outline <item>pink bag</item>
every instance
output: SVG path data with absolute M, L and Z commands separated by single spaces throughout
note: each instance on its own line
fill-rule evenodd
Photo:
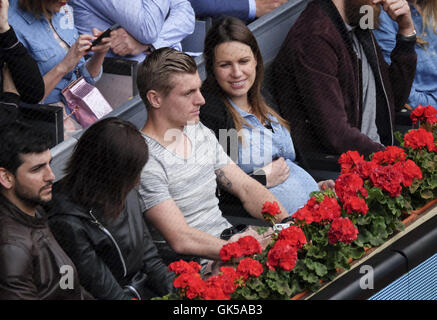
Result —
M 86 128 L 113 110 L 112 108 L 97 88 L 85 81 L 84 77 L 79 77 L 78 79 L 70 83 L 66 88 L 61 91 L 66 100 L 68 108 L 70 109 L 70 115 L 74 114 L 81 127 Z

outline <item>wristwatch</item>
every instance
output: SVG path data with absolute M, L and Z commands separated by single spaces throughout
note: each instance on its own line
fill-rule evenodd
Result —
M 409 35 L 406 36 L 398 33 L 397 35 L 398 39 L 402 40 L 403 41 L 416 41 L 416 30 L 414 29 L 413 33 Z

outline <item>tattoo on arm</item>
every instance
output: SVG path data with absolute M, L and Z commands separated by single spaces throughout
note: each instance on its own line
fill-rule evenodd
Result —
M 228 191 L 231 191 L 232 187 L 232 183 L 231 182 L 225 175 L 224 171 L 220 169 L 219 169 L 215 171 L 215 173 L 217 177 L 218 184 L 222 187 Z

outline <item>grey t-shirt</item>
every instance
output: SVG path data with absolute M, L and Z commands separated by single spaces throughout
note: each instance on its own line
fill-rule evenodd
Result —
M 169 150 L 152 138 L 144 134 L 143 135 L 148 145 L 150 157 L 142 172 L 139 190 L 143 212 L 169 199 L 173 200 L 182 212 L 189 226 L 218 237 L 224 229 L 228 228 L 232 225 L 223 217 L 218 205 L 218 200 L 215 194 L 217 185 L 215 171 L 227 165 L 231 160 L 224 151 L 213 133 L 200 122 L 195 125 L 185 126 L 184 133 L 191 142 L 192 147 L 190 156 L 186 159 Z M 173 135 L 169 132 L 169 136 Z
M 381 143 L 376 124 L 376 87 L 375 78 L 373 72 L 365 54 L 362 46 L 354 32 L 354 28 L 346 24 L 346 29 L 350 32 L 352 37 L 353 47 L 358 56 L 361 60 L 362 64 L 362 76 L 363 112 L 362 117 L 361 132 L 369 137 L 373 142 Z

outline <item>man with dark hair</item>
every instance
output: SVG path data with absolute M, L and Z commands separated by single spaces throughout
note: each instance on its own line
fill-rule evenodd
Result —
M 276 83 L 273 88 L 281 113 L 290 123 L 293 140 L 304 156 L 308 152 L 340 154 L 349 150 L 356 150 L 365 155 L 384 149 L 385 145 L 394 145 L 393 130 L 395 123 L 395 110 L 400 110 L 406 103 L 414 77 L 416 64 L 415 42 L 416 36 L 409 8 L 406 0 L 315 0 L 310 2 L 291 29 L 273 64 L 273 73 Z M 371 29 L 377 28 L 381 6 L 399 26 L 396 46 L 391 54 L 391 65 L 386 64 Z
M 40 131 L 21 123 L 14 123 L 1 127 L 0 132 L 0 282 L 0 299 L 84 299 L 84 293 L 81 288 L 75 267 L 69 258 L 60 247 L 49 230 L 45 214 L 40 206 L 51 200 L 52 194 L 52 185 L 55 177 L 50 167 L 51 155 L 49 148 L 51 142 L 49 137 Z
M 206 102 L 200 92 L 201 83 L 196 64 L 192 57 L 173 49 L 163 48 L 152 53 L 139 67 L 137 82 L 140 94 L 148 109 L 148 117 L 145 125 L 141 130 L 148 145 L 150 153 L 150 158 L 141 175 L 140 192 L 145 216 L 162 235 L 172 249 L 179 255 L 190 255 L 210 259 L 219 259 L 219 251 L 226 242 L 223 238 L 223 231 L 231 228 L 231 224 L 222 216 L 216 195 L 217 182 L 224 188 L 239 198 L 247 212 L 256 218 L 263 220 L 261 212 L 265 201 L 278 202 L 282 212 L 274 218 L 280 222 L 289 215 L 270 191 L 248 175 L 229 159 L 213 133 L 199 122 L 199 109 Z M 167 263 L 173 260 L 166 255 Z

